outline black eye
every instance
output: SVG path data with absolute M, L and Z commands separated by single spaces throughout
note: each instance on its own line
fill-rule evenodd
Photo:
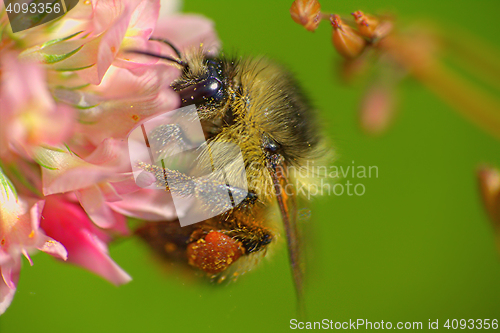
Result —
M 181 99 L 181 105 L 183 106 L 195 104 L 203 104 L 209 102 L 221 102 L 224 98 L 224 86 L 222 78 L 221 80 L 222 72 L 217 63 L 212 60 L 207 61 L 208 73 L 207 77 L 201 81 L 177 91 Z
M 263 138 L 263 148 L 270 153 L 276 153 L 280 150 L 281 146 L 280 144 L 273 139 L 269 137 L 266 135 L 264 135 Z
M 190 86 L 189 86 L 177 92 L 181 98 L 181 102 L 183 106 L 194 104 L 198 104 L 213 101 L 217 102 L 223 99 L 223 84 L 219 79 L 215 78 L 208 78 L 198 83 Z

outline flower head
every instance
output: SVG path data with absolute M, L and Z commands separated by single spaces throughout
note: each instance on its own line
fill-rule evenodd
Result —
M 62 18 L 47 25 L 40 25 L 13 35 L 6 28 L 8 21 L 4 10 L 0 15 L 0 166 L 7 165 L 10 176 L 15 174 L 19 195 L 5 174 L 0 170 L 0 275 L 0 315 L 8 307 L 13 297 L 19 275 L 21 254 L 31 260 L 28 254 L 40 250 L 83 267 L 118 285 L 129 281 L 130 277 L 109 256 L 107 245 L 116 235 L 127 236 L 126 216 L 152 220 L 175 219 L 173 206 L 161 191 L 141 189 L 135 184 L 125 141 L 128 132 L 142 120 L 179 107 L 179 97 L 169 86 L 180 74 L 179 69 L 163 63 L 152 57 L 145 57 L 127 51 L 135 48 L 161 54 L 171 51 L 160 43 L 149 40 L 151 36 L 169 39 L 182 50 L 203 45 L 204 52 L 217 52 L 220 44 L 210 20 L 194 15 L 169 15 L 157 23 L 160 7 L 160 0 L 89 0 L 82 1 Z
M 349 26 L 344 24 L 339 15 L 332 15 L 330 20 L 333 27 L 332 38 L 333 44 L 338 52 L 343 56 L 347 58 L 354 58 L 361 54 L 366 45 L 366 41 L 359 33 Z
M 292 4 L 290 11 L 291 16 L 294 21 L 299 24 L 305 27 L 307 30 L 312 31 L 316 30 L 321 20 L 321 8 L 319 2 L 316 0 L 295 0 Z
M 361 35 L 370 39 L 376 37 L 376 32 L 378 27 L 380 23 L 378 19 L 371 15 L 367 15 L 361 11 L 357 11 L 352 14 L 356 22 L 358 30 Z
M 19 275 L 21 254 L 23 255 L 33 264 L 29 254 L 38 250 L 40 250 L 65 260 L 67 259 L 67 253 L 65 248 L 60 243 L 49 237 L 39 227 L 41 213 L 44 205 L 44 201 L 18 196 L 13 185 L 0 169 L 0 272 L 3 278 L 0 282 L 0 315 L 6 310 L 10 303 L 16 290 L 16 286 Z

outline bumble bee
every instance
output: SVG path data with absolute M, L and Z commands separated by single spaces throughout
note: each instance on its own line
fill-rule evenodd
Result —
M 221 187 L 227 186 L 232 194 L 231 201 L 241 192 L 238 186 L 226 185 L 238 183 L 240 175 L 245 175 L 247 190 L 242 198 L 228 210 L 195 224 L 181 227 L 178 220 L 148 223 L 135 231 L 157 252 L 168 261 L 179 261 L 204 272 L 218 281 L 236 277 L 262 258 L 278 238 L 280 228 L 273 225 L 272 211 L 279 212 L 285 233 L 292 273 L 299 298 L 302 288 L 302 270 L 297 219 L 296 191 L 293 186 L 295 182 L 309 182 L 317 176 L 312 173 L 301 177 L 304 173 L 289 173 L 289 169 L 303 170 L 309 168 L 310 162 L 318 160 L 325 155 L 325 149 L 315 114 L 303 92 L 289 72 L 273 62 L 263 58 L 236 58 L 206 55 L 201 49 L 187 51 L 182 54 L 168 41 L 153 39 L 165 43 L 175 51 L 177 58 L 138 50 L 130 50 L 136 53 L 163 59 L 175 64 L 182 69 L 182 75 L 170 85 L 180 97 L 182 106 L 195 105 L 196 109 L 207 144 L 230 142 L 237 145 L 243 159 L 242 167 L 234 167 L 234 155 L 223 151 L 217 158 L 223 159 L 224 180 L 198 181 L 163 165 L 140 163 L 140 168 L 154 175 L 157 184 L 172 192 L 201 197 L 201 203 L 212 204 Z M 169 143 L 174 142 L 178 145 L 187 145 L 189 141 L 182 129 L 173 125 L 163 125 L 157 127 L 149 138 L 149 144 L 159 155 Z M 206 145 L 196 150 L 195 169 L 209 165 L 212 157 Z M 182 187 L 176 186 L 169 180 L 191 179 L 190 185 Z

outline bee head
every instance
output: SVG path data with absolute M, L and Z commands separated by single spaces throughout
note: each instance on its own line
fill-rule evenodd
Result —
M 202 104 L 219 105 L 225 98 L 226 84 L 224 75 L 222 62 L 214 58 L 209 58 L 205 57 L 200 53 L 194 53 L 192 56 L 189 52 L 186 57 L 187 60 L 182 73 L 181 77 L 172 84 L 172 88 L 178 93 L 181 99 L 181 106 L 196 104 Z
M 168 41 L 151 37 L 150 40 L 162 42 L 174 50 L 178 58 L 162 55 L 140 50 L 128 50 L 128 52 L 145 55 L 166 60 L 182 68 L 182 76 L 173 82 L 171 86 L 179 95 L 181 99 L 181 106 L 185 106 L 195 104 L 200 104 L 202 105 L 209 104 L 213 106 L 219 105 L 225 98 L 226 83 L 224 78 L 223 67 L 223 62 L 215 58 L 208 57 L 203 53 L 201 49 L 186 52 L 183 54 L 173 45 Z

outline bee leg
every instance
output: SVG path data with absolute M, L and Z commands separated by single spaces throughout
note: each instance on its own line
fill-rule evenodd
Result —
M 148 223 L 144 224 L 134 232 L 145 240 L 160 257 L 168 262 L 178 262 L 190 265 L 190 267 L 199 269 L 211 275 L 217 274 L 225 270 L 241 257 L 245 252 L 242 243 L 226 235 L 227 230 L 214 230 L 215 225 L 209 226 L 213 221 L 210 219 L 200 223 L 201 225 L 194 225 L 181 227 L 178 220 Z
M 202 221 L 198 224 L 181 227 L 178 220 L 146 223 L 134 232 L 145 240 L 162 259 L 168 262 L 178 262 L 202 271 L 221 282 L 230 276 L 235 277 L 251 268 L 266 252 L 267 246 L 275 237 L 268 229 L 255 224 L 259 216 L 251 216 L 235 208 L 230 212 Z
M 241 242 L 226 235 L 220 231 L 213 230 L 208 232 L 208 233 L 196 241 L 189 244 L 187 248 L 188 263 L 192 266 L 212 275 L 220 273 L 224 271 L 240 258 L 245 252 L 243 245 Z M 197 233 L 196 230 L 193 235 Z
M 203 222 L 201 227 L 191 235 L 191 242 L 188 246 L 187 251 L 189 264 L 209 274 L 218 274 L 225 271 L 240 258 L 250 257 L 257 259 L 261 257 L 259 254 L 266 254 L 267 245 L 271 243 L 274 238 L 273 234 L 266 228 L 255 224 L 254 217 L 247 215 L 243 216 L 238 208 L 229 212 Z M 241 270 L 242 265 L 238 265 L 234 271 Z M 225 272 L 221 277 L 227 275 Z

